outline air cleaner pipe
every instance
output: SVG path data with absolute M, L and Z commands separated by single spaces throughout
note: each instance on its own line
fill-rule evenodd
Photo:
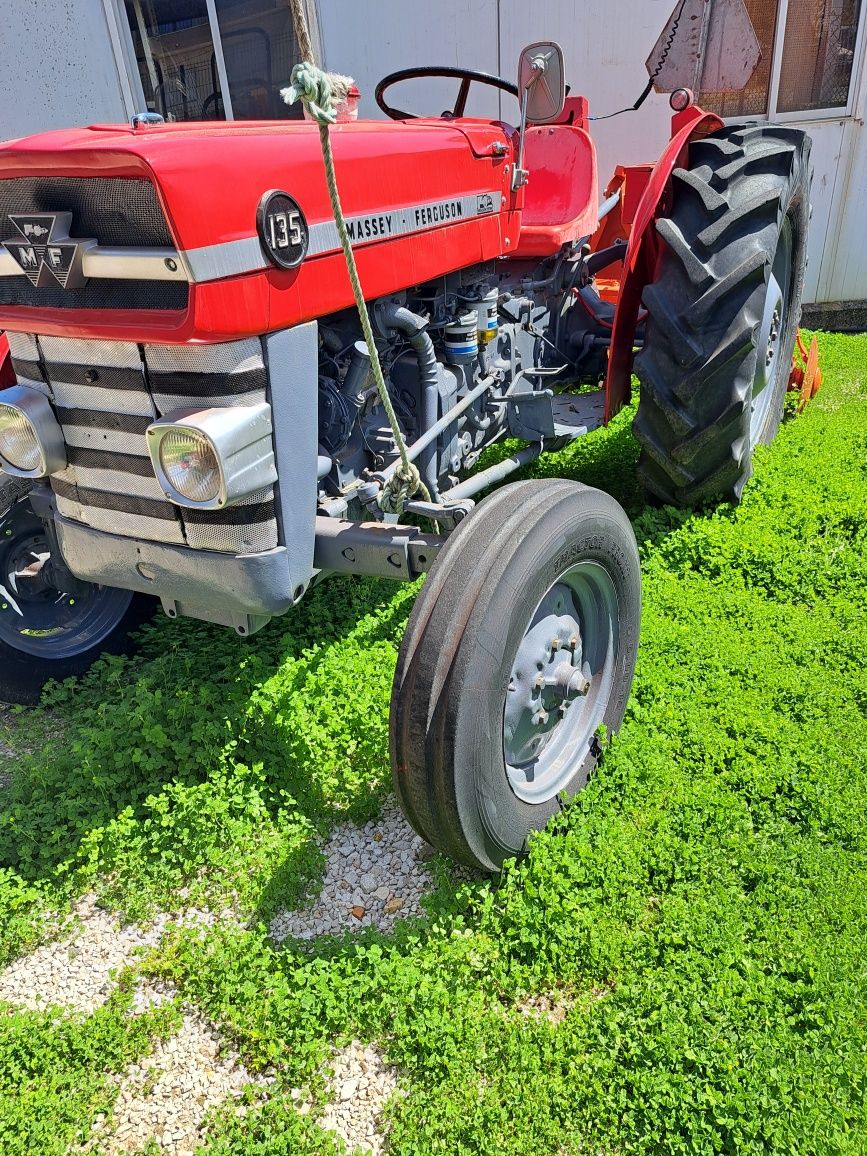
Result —
M 406 337 L 416 353 L 422 390 L 422 408 L 421 421 L 427 430 L 436 422 L 439 405 L 439 366 L 432 341 L 427 332 L 427 321 L 408 309 L 393 302 L 385 302 L 380 308 L 380 322 L 386 328 L 393 328 Z M 420 463 L 420 473 L 434 501 L 439 497 L 435 447 L 431 445 Z M 410 453 L 410 461 L 415 458 Z
M 485 378 L 459 402 L 447 412 L 415 442 L 407 448 L 408 461 L 413 461 L 450 425 L 484 393 L 490 389 L 496 379 L 492 374 Z M 399 464 L 399 459 L 374 475 L 377 480 L 384 483 L 393 475 Z

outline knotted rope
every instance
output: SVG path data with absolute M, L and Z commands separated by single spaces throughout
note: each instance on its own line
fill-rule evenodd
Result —
M 351 78 L 325 72 L 314 64 L 308 35 L 306 42 L 306 59 L 294 66 L 290 79 L 290 86 L 281 90 L 281 96 L 288 105 L 300 100 L 306 107 L 318 125 L 331 207 L 341 244 L 365 341 L 371 358 L 371 371 L 381 401 L 386 413 L 400 458 L 400 463 L 384 485 L 378 497 L 378 503 L 383 512 L 400 515 L 406 502 L 418 493 L 426 502 L 432 499 L 416 466 L 410 460 L 394 407 L 386 385 L 339 195 L 329 129 L 336 119 L 334 110 L 335 100 L 345 99 L 352 84 Z M 293 3 L 297 37 L 298 11 Z

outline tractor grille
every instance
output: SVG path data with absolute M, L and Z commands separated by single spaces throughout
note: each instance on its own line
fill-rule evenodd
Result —
M 227 509 L 215 511 L 180 508 L 167 500 L 154 476 L 144 434 L 151 422 L 182 407 L 216 407 L 265 401 L 267 382 L 260 342 L 256 339 L 199 347 L 142 346 L 131 342 L 74 339 L 9 333 L 13 362 L 20 381 L 37 386 L 51 398 L 67 444 L 67 469 L 50 477 L 60 514 L 96 529 L 141 539 L 231 553 L 256 553 L 277 547 L 278 537 L 274 491 L 272 486 Z
M 28 306 L 53 309 L 114 309 L 182 311 L 187 308 L 189 289 L 187 282 L 111 279 L 91 280 L 81 288 L 67 289 L 56 287 L 35 287 L 27 279 L 16 276 L 0 276 L 0 306 Z
M 94 238 L 100 246 L 142 248 L 173 247 L 174 243 L 153 184 L 146 180 L 115 178 L 32 177 L 0 179 L 0 241 L 15 236 L 17 232 L 8 220 L 8 214 L 68 211 L 72 213 L 72 237 Z M 156 283 L 148 280 L 92 279 L 83 288 L 69 290 L 54 286 L 36 288 L 23 276 L 0 276 L 0 306 L 32 306 L 55 309 L 105 309 L 184 310 L 188 301 L 188 284 L 177 281 Z
M 0 220 L 5 228 L 7 214 L 68 211 L 73 214 L 73 235 L 94 238 L 102 246 L 113 247 L 117 246 L 160 247 L 172 246 L 173 242 L 153 184 L 146 180 L 115 178 L 32 177 L 0 180 Z

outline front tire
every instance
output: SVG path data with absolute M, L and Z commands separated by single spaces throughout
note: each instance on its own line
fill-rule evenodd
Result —
M 36 703 L 46 682 L 83 674 L 102 652 L 121 653 L 132 648 L 131 633 L 153 614 L 154 600 L 131 592 L 78 582 L 74 592 L 53 586 L 49 546 L 41 520 L 31 511 L 28 495 L 31 484 L 0 474 L 0 702 L 28 704 Z
M 541 829 L 560 808 L 560 797 L 583 789 L 600 755 L 599 727 L 614 733 L 622 721 L 632 682 L 640 624 L 640 569 L 635 539 L 625 513 L 611 496 L 570 481 L 525 481 L 502 488 L 487 499 L 450 535 L 417 599 L 401 648 L 392 693 L 391 754 L 395 787 L 407 818 L 421 837 L 458 861 L 494 872 L 508 859 L 525 853 L 531 832 Z
M 751 473 L 754 447 L 771 442 L 780 425 L 801 309 L 809 215 L 809 138 L 799 130 L 772 125 L 728 127 L 689 145 L 688 167 L 673 172 L 671 214 L 657 221 L 662 253 L 655 281 L 645 289 L 643 301 L 648 311 L 645 342 L 634 363 L 640 383 L 640 400 L 633 428 L 641 447 L 638 475 L 647 492 L 666 503 L 688 507 L 719 499 L 737 502 Z

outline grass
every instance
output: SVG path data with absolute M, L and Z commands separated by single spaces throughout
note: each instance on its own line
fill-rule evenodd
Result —
M 39 747 L 17 767 L 13 787 L 0 794 L 0 946 L 6 959 L 27 949 L 41 935 L 41 915 L 89 887 L 135 918 L 191 902 L 238 903 L 249 925 L 181 930 L 146 963 L 231 1034 L 249 1068 L 275 1071 L 274 1095 L 243 1117 L 218 1116 L 208 1150 L 215 1153 L 334 1153 L 335 1141 L 293 1108 L 289 1088 L 308 1087 L 322 1100 L 322 1064 L 335 1044 L 353 1037 L 376 1041 L 399 1070 L 405 1094 L 391 1105 L 392 1152 L 403 1154 L 822 1154 L 867 1152 L 867 468 L 867 339 L 821 336 L 825 388 L 802 417 L 785 423 L 773 448 L 761 451 L 742 506 L 697 514 L 645 508 L 636 489 L 628 412 L 605 431 L 537 464 L 536 475 L 572 476 L 610 491 L 628 508 L 642 549 L 645 606 L 639 663 L 628 717 L 592 784 L 499 882 L 457 883 L 441 863 L 428 917 L 396 929 L 276 949 L 266 937 L 267 919 L 276 907 L 303 902 L 323 868 L 317 839 L 340 821 L 374 816 L 389 788 L 386 721 L 391 672 L 415 589 L 359 580 L 332 580 L 248 644 L 204 623 L 157 621 L 134 660 L 103 660 L 84 681 L 49 693 L 50 718 L 21 716 L 19 742 Z M 81 1026 L 21 1011 L 0 1021 L 0 1146 L 4 1152 L 63 1151 L 110 1099 L 110 1074 L 167 1027 L 164 1021 L 129 1021 L 122 992 Z M 520 1014 L 519 1002 L 540 993 L 568 1009 L 560 1024 Z

